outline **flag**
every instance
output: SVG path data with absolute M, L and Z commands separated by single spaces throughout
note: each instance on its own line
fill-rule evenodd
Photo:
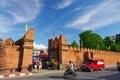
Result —
M 28 24 L 26 24 L 25 29 L 27 32 L 28 30 Z
M 110 51 L 110 46 L 108 48 Z

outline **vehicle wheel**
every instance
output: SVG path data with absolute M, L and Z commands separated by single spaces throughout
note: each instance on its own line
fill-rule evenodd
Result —
M 100 69 L 102 72 L 103 68 L 103 67 L 101 67 Z
M 82 68 L 81 71 L 84 71 Z
M 67 79 L 68 78 L 68 74 L 66 73 L 64 73 L 63 78 Z
M 118 71 L 120 71 L 120 68 L 118 68 Z
M 94 69 L 90 68 L 90 72 L 94 71 L 92 70 Z
M 85 69 L 81 69 L 81 71 L 87 71 Z

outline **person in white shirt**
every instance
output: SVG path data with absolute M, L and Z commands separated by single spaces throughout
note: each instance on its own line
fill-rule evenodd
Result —
M 48 62 L 50 61 L 46 61 L 46 68 L 48 69 L 50 63 Z
M 71 61 L 69 61 L 69 70 L 73 73 L 71 74 L 75 75 L 74 66 L 73 62 Z
M 39 73 L 40 71 L 41 73 L 42 67 L 42 62 L 40 58 L 37 63 Z

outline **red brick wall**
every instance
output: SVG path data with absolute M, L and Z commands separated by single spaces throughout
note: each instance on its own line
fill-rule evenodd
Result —
M 8 69 L 7 72 L 10 72 L 10 68 L 18 68 L 18 64 L 19 54 L 19 50 L 20 46 L 13 45 L 12 41 L 13 42 L 11 39 L 7 39 L 4 43 L 1 48 L 0 57 L 0 66 L 1 64 L 0 68 Z M 3 71 L 4 73 L 4 70 L 2 70 Z M 10 41 L 9 42 L 9 40 L 10 40 Z M 9 44 L 6 44 L 7 43 Z M 11 45 L 11 43 L 12 43 L 12 44 Z M 5 72 L 6 72 L 7 71 L 5 71 Z
M 25 34 L 23 41 L 24 42 L 22 46 L 23 48 L 23 57 L 22 64 L 22 68 L 25 68 L 30 67 L 30 66 L 32 63 L 33 49 L 34 44 L 33 46 L 34 38 L 34 29 L 31 29 L 30 31 Z
M 6 47 L 6 44 L 4 48 L 5 50 L 6 51 L 4 57 L 3 55 L 5 62 L 4 60 L 5 64 L 3 65 L 7 65 L 3 67 L 8 68 L 17 68 L 18 66 L 19 53 L 18 48 L 19 50 L 19 46 L 15 46 L 7 45 Z
M 0 41 L 0 68 L 9 69 L 7 70 L 0 70 L 2 72 L 10 72 L 10 68 L 13 68 L 11 69 L 15 68 L 16 71 L 20 71 L 24 69 L 22 68 L 27 68 L 24 70 L 27 70 L 32 63 L 33 48 L 34 36 L 34 29 L 30 29 L 21 39 L 15 42 L 15 45 L 14 42 L 11 38 L 8 38 L 8 39 L 4 41 L 4 44 L 1 38 Z
M 68 45 L 64 36 L 65 35 L 60 35 L 59 37 L 52 39 L 49 40 L 49 45 L 48 52 L 49 50 L 48 54 L 49 52 L 54 52 L 55 48 L 56 50 L 56 45 L 59 50 L 57 53 L 58 56 L 59 54 L 59 59 L 58 59 L 60 63 L 62 63 L 63 66 L 68 64 L 69 60 L 71 60 L 77 65 L 79 65 L 83 63 L 85 59 L 84 60 L 85 52 L 88 52 L 88 58 L 90 58 L 90 52 L 93 52 L 94 58 L 103 58 L 105 61 L 106 66 L 112 65 L 116 65 L 116 62 L 119 61 L 120 61 L 120 53 L 107 51 L 102 51 L 89 49 L 83 48 L 73 48 L 73 47 Z M 52 55 L 50 54 L 49 54 L 50 58 L 54 53 Z M 57 41 L 59 42 L 56 42 Z

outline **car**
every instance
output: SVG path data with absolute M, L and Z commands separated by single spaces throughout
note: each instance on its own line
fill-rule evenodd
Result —
M 82 63 L 81 70 L 84 71 L 90 71 L 91 72 L 97 70 L 103 70 L 105 67 L 104 59 L 88 59 L 83 65 Z
M 120 71 L 120 62 L 117 62 L 117 70 Z

